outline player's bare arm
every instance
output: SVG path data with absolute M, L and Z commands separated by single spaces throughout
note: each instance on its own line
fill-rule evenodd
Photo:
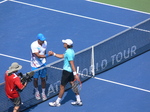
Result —
M 77 74 L 76 69 L 74 63 L 74 61 L 69 61 L 72 68 L 73 73 L 76 80 L 77 79 L 80 83 L 80 79 L 78 75 Z
M 52 51 L 50 51 L 50 55 L 52 55 L 58 58 L 64 58 L 64 54 L 57 54 Z
M 76 67 L 75 69 L 74 61 L 69 61 L 73 72 L 76 72 Z

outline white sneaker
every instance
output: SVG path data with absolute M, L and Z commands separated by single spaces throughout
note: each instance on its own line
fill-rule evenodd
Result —
M 42 99 L 41 98 L 39 92 L 35 92 L 35 98 L 38 100 Z
M 82 101 L 74 101 L 76 102 L 71 102 L 72 105 L 77 105 L 82 106 Z
M 58 107 L 62 104 L 55 102 L 57 101 L 53 102 L 49 102 L 49 105 L 53 107 Z
M 40 94 L 42 95 L 42 97 L 43 101 L 47 99 L 46 95 L 45 94 L 45 93 Z

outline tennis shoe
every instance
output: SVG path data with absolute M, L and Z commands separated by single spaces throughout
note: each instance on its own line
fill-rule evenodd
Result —
M 42 97 L 43 101 L 47 99 L 46 95 L 44 94 L 46 93 L 42 93 Z
M 62 104 L 55 102 L 57 101 L 53 102 L 49 102 L 49 105 L 53 107 L 58 107 Z
M 82 101 L 74 101 L 76 102 L 71 102 L 72 105 L 77 105 L 82 106 L 82 104 L 83 106 Z
M 35 92 L 35 98 L 38 100 L 42 99 L 41 98 L 39 92 Z

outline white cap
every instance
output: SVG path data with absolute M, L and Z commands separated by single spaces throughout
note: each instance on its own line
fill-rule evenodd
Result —
M 62 40 L 62 42 L 67 44 L 68 45 L 72 45 L 73 43 L 74 42 L 70 39 L 65 39 L 67 40 Z

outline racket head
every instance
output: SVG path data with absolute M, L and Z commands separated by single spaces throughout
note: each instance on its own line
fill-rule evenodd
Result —
M 79 81 L 75 80 L 76 81 L 73 81 L 72 85 L 72 89 L 74 93 L 78 94 L 81 90 L 82 85 L 81 84 Z

